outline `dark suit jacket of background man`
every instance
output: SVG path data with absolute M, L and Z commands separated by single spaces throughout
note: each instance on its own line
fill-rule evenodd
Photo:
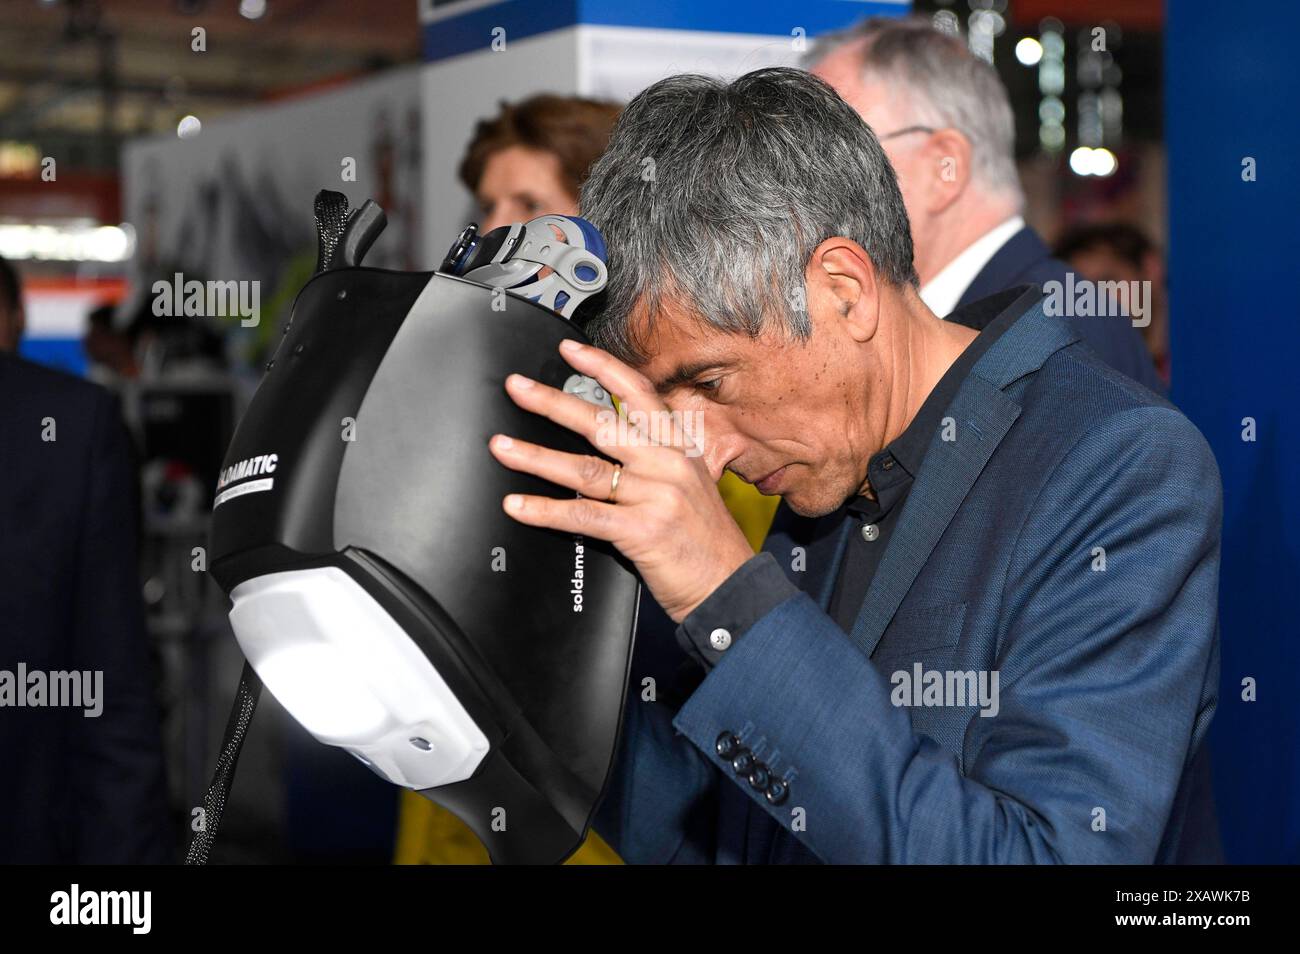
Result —
M 145 635 L 137 563 L 137 496 L 130 447 L 116 401 L 101 387 L 0 352 L 0 650 L 0 669 L 15 673 L 21 661 L 31 671 L 103 671 L 102 714 L 86 719 L 81 709 L 0 706 L 0 863 L 151 863 L 172 861 L 159 721 Z M 56 441 L 42 441 L 43 420 L 54 419 Z
M 1049 281 L 1065 282 L 1070 267 L 1051 256 L 1050 251 L 1033 230 L 1027 226 L 1015 234 L 996 252 L 963 293 L 958 303 L 958 308 L 1014 286 L 1032 283 L 1040 286 Z M 1125 316 L 1077 316 L 1064 319 L 1106 363 L 1159 394 L 1166 391 L 1141 336 Z

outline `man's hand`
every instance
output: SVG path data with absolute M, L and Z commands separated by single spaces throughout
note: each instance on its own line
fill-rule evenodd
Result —
M 621 462 L 617 488 L 610 502 L 616 466 L 595 455 L 570 454 L 497 434 L 488 446 L 504 466 L 534 475 L 582 494 L 581 500 L 512 494 L 502 501 L 506 513 L 523 523 L 607 540 L 634 563 L 653 596 L 675 622 L 680 622 L 754 553 L 729 513 L 691 436 L 678 426 L 666 434 L 609 426 L 615 412 L 516 374 L 506 379 L 507 392 L 517 405 L 574 431 Z M 597 380 L 606 391 L 619 396 L 625 417 L 664 421 L 672 419 L 648 378 L 601 349 L 565 340 L 559 350 L 572 368 Z M 610 437 L 636 430 L 638 440 L 613 442 Z

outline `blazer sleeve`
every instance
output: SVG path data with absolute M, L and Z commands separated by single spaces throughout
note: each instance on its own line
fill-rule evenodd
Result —
M 973 714 L 964 740 L 962 762 L 913 729 L 906 710 L 890 703 L 891 685 L 822 611 L 802 592 L 780 604 L 755 625 L 688 698 L 673 723 L 716 768 L 723 784 L 734 784 L 826 863 L 1152 863 L 1184 768 L 1205 734 L 1213 708 L 1217 583 L 1222 502 L 1217 466 L 1203 438 L 1185 418 L 1165 406 L 1124 411 L 1096 424 L 1065 454 L 1044 481 L 1015 543 L 998 619 L 999 710 L 993 718 Z M 794 769 L 786 802 L 774 806 L 715 753 L 720 734 L 751 725 Z
M 672 727 L 673 709 L 661 702 L 641 698 L 634 684 L 627 702 L 619 749 L 605 793 L 592 824 L 596 831 L 628 864 L 704 864 L 713 861 L 715 847 L 714 812 L 716 806 L 717 774 L 691 743 Z
M 173 860 L 163 765 L 161 732 L 147 647 L 137 568 L 137 499 L 129 443 L 114 399 L 102 394 L 90 409 L 94 415 L 80 540 L 78 548 L 74 619 L 73 656 L 79 669 L 103 672 L 101 712 L 92 718 L 76 713 L 70 736 L 70 778 L 75 791 L 75 857 L 78 863 L 161 863 Z

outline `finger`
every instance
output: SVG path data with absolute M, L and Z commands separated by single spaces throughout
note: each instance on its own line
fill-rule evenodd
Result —
M 641 408 L 647 410 L 664 409 L 664 404 L 650 381 L 643 374 L 607 352 L 597 347 L 583 344 L 572 339 L 565 339 L 560 342 L 559 349 L 566 361 L 575 369 L 594 378 L 607 390 L 617 394 L 623 403 L 634 402 Z
M 630 463 L 634 460 L 648 457 L 653 448 L 651 440 L 632 427 L 633 434 L 629 434 L 629 424 L 620 421 L 618 414 L 612 409 L 596 405 L 575 395 L 568 394 L 518 374 L 512 374 L 506 378 L 506 391 L 519 407 L 544 417 L 586 438 L 588 442 Z
M 560 350 L 566 361 L 577 370 L 594 378 L 608 391 L 619 396 L 621 415 L 646 435 L 648 441 L 657 445 L 675 447 L 686 451 L 688 456 L 698 456 L 698 439 L 680 417 L 669 410 L 650 380 L 635 369 L 601 349 L 566 339 L 560 343 Z
M 505 383 L 508 395 L 523 409 L 544 417 L 584 437 L 594 445 L 599 424 L 599 412 L 613 413 L 577 396 L 566 393 L 520 374 L 515 373 L 507 376 Z
M 531 474 L 600 501 L 608 501 L 613 487 L 614 464 L 594 455 L 572 454 L 499 434 L 489 442 L 490 450 L 499 462 L 513 470 Z M 628 473 L 620 469 L 617 499 L 627 501 Z
M 615 542 L 623 535 L 626 513 L 618 506 L 586 498 L 565 500 L 532 495 L 511 494 L 503 499 L 503 508 L 508 515 L 524 524 Z

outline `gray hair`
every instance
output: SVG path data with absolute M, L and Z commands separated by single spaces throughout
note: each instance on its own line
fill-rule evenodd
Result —
M 606 152 L 593 166 L 581 190 L 582 213 L 604 233 L 610 268 L 604 308 L 585 327 L 595 343 L 626 361 L 642 365 L 649 356 L 628 320 L 638 307 L 652 317 L 666 298 L 680 303 L 710 328 L 757 337 L 775 319 L 797 340 L 812 333 L 806 307 L 805 270 L 815 248 L 826 239 L 840 235 L 861 244 L 884 282 L 917 286 L 909 224 L 893 171 L 871 129 L 827 84 L 800 69 L 770 68 L 747 73 L 731 83 L 699 75 L 679 75 L 657 82 L 635 97 L 618 120 Z
M 863 82 L 906 92 L 915 123 L 961 131 L 972 144 L 972 177 L 988 191 L 1003 194 L 1023 203 L 1023 195 L 1014 159 L 1015 121 L 1005 86 L 990 64 L 971 53 L 960 37 L 936 28 L 929 19 L 921 17 L 869 17 L 847 30 L 820 37 L 808 58 L 808 67 L 848 45 L 863 44 L 860 51 Z

